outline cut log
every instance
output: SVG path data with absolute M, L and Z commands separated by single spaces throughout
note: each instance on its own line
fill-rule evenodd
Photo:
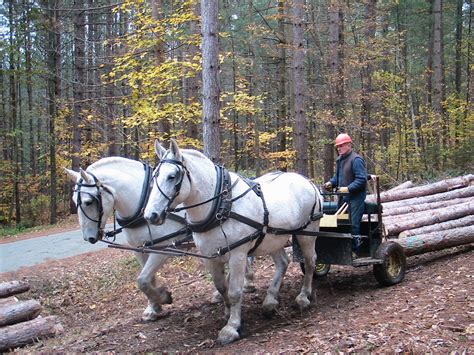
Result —
M 462 227 L 470 226 L 474 225 L 474 215 L 471 215 L 457 219 L 447 221 L 413 229 L 404 231 L 399 234 L 399 238 L 404 238 L 420 234 L 424 234 L 433 232 L 437 232 L 455 228 Z
M 384 211 L 400 207 L 415 205 L 419 205 L 439 201 L 445 201 L 450 200 L 456 198 L 465 198 L 474 196 L 474 186 L 470 186 L 468 187 L 462 188 L 454 190 L 447 192 L 441 193 L 420 197 L 403 200 L 383 203 Z
M 443 201 L 439 201 L 417 205 L 411 205 L 389 209 L 383 209 L 383 217 L 389 217 L 395 216 L 399 217 L 399 215 L 410 213 L 413 213 L 430 210 L 456 205 L 468 202 L 474 202 L 474 197 L 470 197 L 466 198 L 459 198 Z
M 17 323 L 30 320 L 36 318 L 41 312 L 42 308 L 40 302 L 33 300 L 25 300 L 27 301 L 22 301 L 0 307 L 0 327 Z
M 448 191 L 459 188 L 465 187 L 470 185 L 471 181 L 474 181 L 474 174 L 470 174 L 464 176 L 440 181 L 435 183 L 425 185 L 411 188 L 392 191 L 385 191 L 380 194 L 381 202 L 388 202 L 398 200 L 403 200 L 411 198 L 416 197 L 424 196 Z M 375 202 L 375 198 L 372 197 L 368 202 Z
M 409 188 L 413 187 L 416 185 L 410 180 L 408 181 L 406 181 L 386 191 L 394 191 Z
M 452 206 L 433 210 L 420 212 L 407 215 L 402 215 L 384 218 L 384 223 L 385 235 L 390 236 L 398 235 L 398 234 L 403 231 L 450 220 L 455 219 L 474 214 L 474 202 L 468 202 L 456 206 Z
M 443 231 L 417 235 L 395 241 L 400 244 L 404 249 L 406 256 L 411 256 L 440 250 L 461 245 L 473 243 L 474 241 L 474 226 L 469 226 L 465 227 L 457 228 Z
M 13 296 L 12 297 L 4 298 L 0 298 L 0 307 L 6 306 L 18 302 L 18 298 L 17 298 Z
M 411 181 L 409 180 L 386 191 L 394 191 L 412 187 L 416 185 Z M 369 184 L 369 191 L 371 192 L 368 196 L 367 194 L 366 200 L 369 202 L 376 202 L 377 200 L 376 195 L 374 191 L 374 188 L 371 188 L 371 184 Z
M 14 280 L 16 281 L 12 281 L 4 282 L 0 283 L 0 298 L 8 297 L 17 294 L 22 293 L 27 291 L 31 288 L 30 287 L 27 283 Z
M 4 351 L 33 343 L 36 339 L 54 336 L 63 332 L 63 328 L 56 316 L 49 316 L 47 317 L 39 317 L 32 320 L 4 327 L 0 333 L 0 351 Z

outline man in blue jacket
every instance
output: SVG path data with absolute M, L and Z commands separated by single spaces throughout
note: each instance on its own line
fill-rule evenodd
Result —
M 328 181 L 324 185 L 327 190 L 335 188 L 339 192 L 345 194 L 339 202 L 341 205 L 345 202 L 349 203 L 349 208 L 352 226 L 351 231 L 353 243 L 353 251 L 357 253 L 361 243 L 360 236 L 360 224 L 364 210 L 364 202 L 366 197 L 367 171 L 366 165 L 364 159 L 359 155 L 353 151 L 352 140 L 348 134 L 342 133 L 336 137 L 335 145 L 339 155 L 336 161 L 336 174 Z

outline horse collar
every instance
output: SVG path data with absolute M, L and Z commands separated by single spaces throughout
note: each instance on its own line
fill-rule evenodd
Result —
M 132 216 L 124 218 L 116 214 L 116 219 L 118 224 L 124 228 L 137 228 L 147 223 L 143 216 L 144 212 L 144 208 L 148 201 L 151 191 L 152 185 L 151 187 L 152 171 L 150 165 L 143 163 L 145 177 L 143 182 L 141 195 L 138 207 L 136 211 Z
M 232 184 L 229 172 L 225 167 L 219 165 L 215 165 L 217 179 L 216 184 L 215 195 L 212 199 L 213 203 L 207 218 L 203 221 L 196 223 L 189 223 L 190 228 L 194 232 L 200 233 L 208 231 L 225 222 L 229 217 L 232 206 Z

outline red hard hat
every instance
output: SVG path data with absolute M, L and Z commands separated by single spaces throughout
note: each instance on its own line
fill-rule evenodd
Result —
M 336 138 L 335 142 L 335 146 L 338 146 L 347 143 L 352 143 L 352 141 L 351 137 L 347 134 L 345 133 L 340 133 Z

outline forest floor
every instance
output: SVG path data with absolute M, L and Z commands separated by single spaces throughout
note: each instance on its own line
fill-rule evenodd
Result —
M 174 304 L 164 306 L 165 316 L 154 323 L 142 323 L 141 315 L 146 305 L 146 297 L 135 287 L 139 266 L 130 252 L 109 249 L 46 263 L 0 275 L 1 280 L 26 280 L 32 287 L 28 293 L 19 295 L 20 299 L 38 299 L 43 306 L 42 316 L 57 315 L 65 329 L 63 334 L 23 348 L 21 352 L 89 352 L 129 353 L 162 352 L 194 353 L 199 352 L 222 353 L 342 352 L 437 353 L 474 354 L 474 245 L 469 245 L 435 253 L 409 258 L 407 273 L 402 283 L 388 288 L 379 287 L 369 267 L 358 268 L 333 266 L 326 278 L 315 280 L 315 302 L 307 312 L 302 313 L 292 305 L 303 280 L 298 263 L 291 263 L 281 290 L 279 311 L 272 319 L 264 318 L 260 307 L 274 269 L 270 258 L 257 258 L 255 272 L 256 292 L 243 296 L 241 340 L 223 347 L 215 342 L 218 332 L 225 325 L 223 304 L 211 304 L 212 284 L 200 261 L 195 258 L 173 258 L 159 271 L 157 279 L 172 292 Z

